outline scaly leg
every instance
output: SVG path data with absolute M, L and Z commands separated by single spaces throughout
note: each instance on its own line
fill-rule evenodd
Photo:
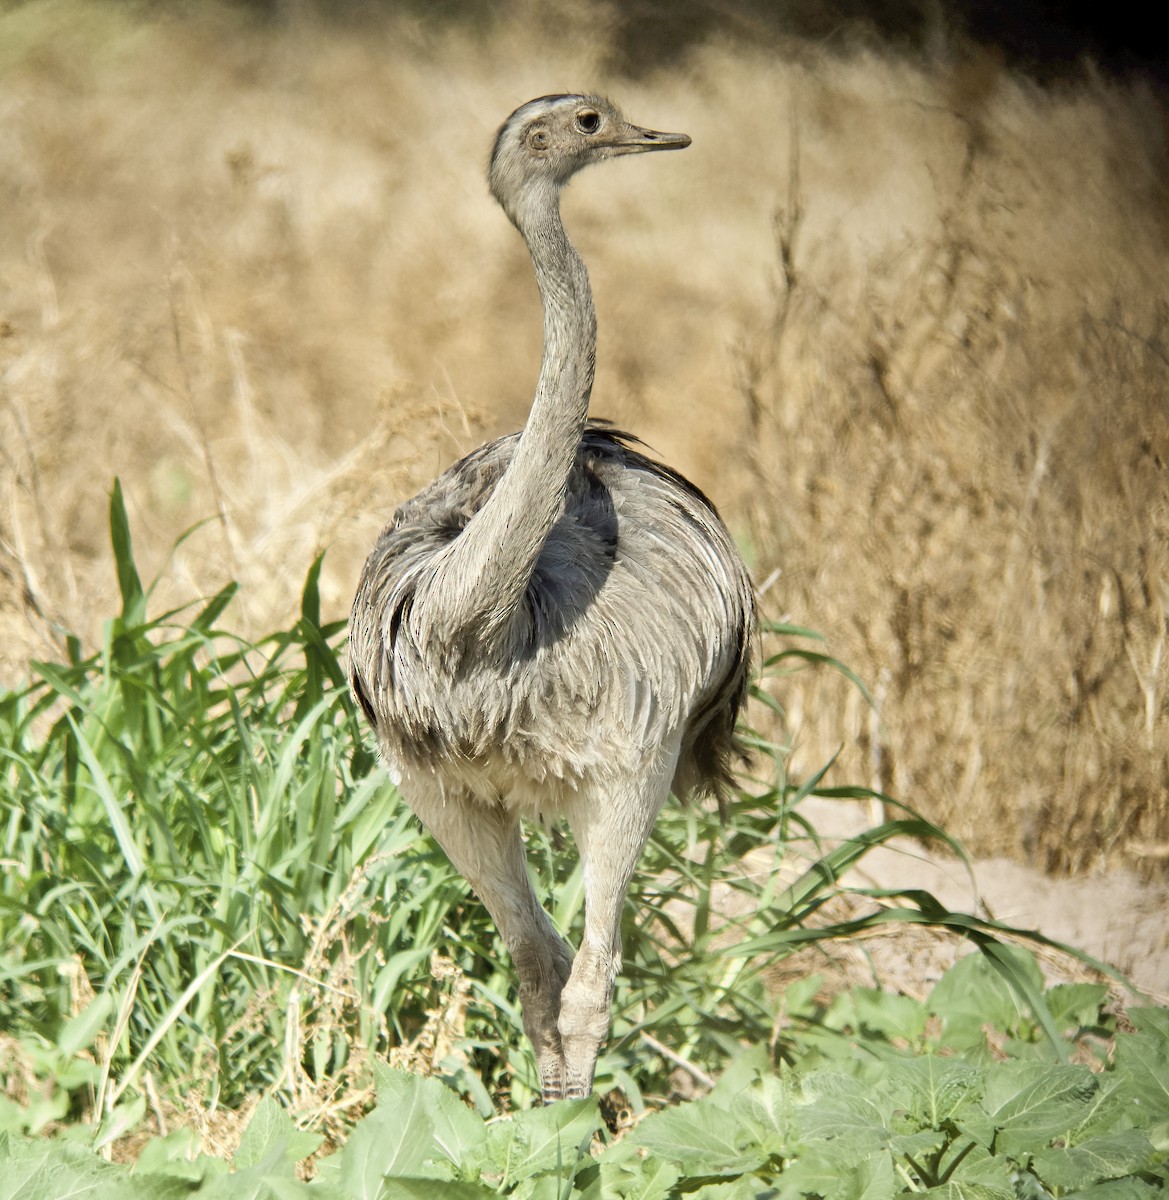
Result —
M 411 806 L 486 907 L 508 947 L 516 968 L 525 1031 L 535 1051 L 545 1104 L 564 1096 L 564 1063 L 558 1022 L 562 990 L 572 968 L 572 955 L 534 894 L 527 873 L 518 815 L 501 806 L 447 791 L 445 796 L 410 797 Z
M 620 916 L 630 880 L 660 809 L 667 798 L 679 754 L 676 742 L 639 776 L 620 782 L 609 795 L 582 796 L 567 812 L 584 867 L 586 910 L 584 934 L 569 977 L 561 992 L 559 1026 L 564 1058 L 565 1097 L 578 1098 L 590 1095 L 598 1053 L 609 1029 L 613 982 L 620 965 Z

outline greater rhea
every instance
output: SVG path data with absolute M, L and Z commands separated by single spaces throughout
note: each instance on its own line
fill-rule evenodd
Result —
M 535 394 L 524 431 L 482 445 L 397 509 L 366 562 L 351 615 L 349 675 L 353 695 L 376 732 L 383 759 L 403 796 L 486 906 L 507 945 L 517 971 L 525 1031 L 535 1050 L 544 1101 L 590 1094 L 599 1049 L 608 1033 L 613 982 L 619 965 L 621 909 L 637 862 L 668 793 L 725 795 L 738 745 L 733 732 L 747 686 L 755 628 L 755 602 L 748 573 L 714 507 L 693 483 L 634 449 L 635 438 L 586 420 L 594 373 L 596 324 L 588 275 L 562 224 L 558 196 L 573 174 L 591 163 L 635 153 L 686 148 L 689 136 L 637 128 L 597 95 L 551 95 L 529 101 L 510 115 L 497 134 L 489 165 L 490 190 L 528 245 L 544 308 L 544 350 Z M 575 957 L 533 892 L 526 869 L 520 817 L 566 818 L 583 865 L 586 906 L 583 936 Z

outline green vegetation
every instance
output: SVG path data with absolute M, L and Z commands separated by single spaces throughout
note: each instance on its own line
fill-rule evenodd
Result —
M 789 995 L 791 1028 L 785 1039 L 801 1068 L 776 1075 L 764 1046 L 740 1054 L 703 1099 L 651 1114 L 619 1140 L 608 1135 L 596 1100 L 566 1102 L 486 1121 L 439 1081 L 377 1066 L 377 1105 L 356 1127 L 341 1150 L 318 1159 L 312 1183 L 300 1182 L 295 1165 L 320 1147 L 321 1137 L 298 1130 L 289 1115 L 270 1098 L 259 1105 L 235 1153 L 233 1175 L 224 1161 L 200 1153 L 189 1129 L 147 1143 L 134 1168 L 112 1165 L 75 1144 L 0 1136 L 5 1195 L 37 1200 L 77 1194 L 130 1200 L 174 1196 L 369 1198 L 579 1197 L 583 1200 L 675 1197 L 865 1200 L 910 1195 L 997 1200 L 1078 1197 L 1084 1200 L 1133 1200 L 1163 1194 L 1169 1175 L 1169 1020 L 1164 1009 L 1133 1010 L 1137 1031 L 1114 1036 L 1114 1054 L 1106 1061 L 1107 1032 L 1097 1024 L 1106 988 L 1090 985 L 1057 985 L 1044 998 L 1063 1026 L 1062 1048 L 1080 1048 L 1095 1066 L 1062 1064 L 986 960 L 972 956 L 949 971 L 925 1003 L 867 989 L 844 994 L 823 1014 L 809 1002 L 815 980 Z M 1019 968 L 1038 974 L 1033 962 L 1019 952 Z
M 35 682 L 0 699 L 0 856 L 0 1158 L 7 1160 L 0 1193 L 28 1200 L 88 1189 L 93 1195 L 297 1195 L 296 1163 L 317 1152 L 314 1193 L 332 1195 L 650 1195 L 865 1195 L 883 1179 L 911 1189 L 970 1180 L 989 1191 L 1023 1171 L 1057 1190 L 1089 1159 L 1098 1178 L 1158 1179 L 1169 1119 L 1169 1026 L 1155 1010 L 1138 1016 L 1139 1033 L 1118 1035 L 1102 1013 L 1104 986 L 1044 987 L 1033 959 L 997 937 L 1005 928 L 945 909 L 927 892 L 870 893 L 864 914 L 829 918 L 842 873 L 871 848 L 899 835 L 945 837 L 912 813 L 831 848 L 793 878 L 786 849 L 792 831 L 811 832 L 799 806 L 808 795 L 862 797 L 865 790 L 787 781 L 782 748 L 754 739 L 770 778 L 731 804 L 725 828 L 704 808 L 669 807 L 646 854 L 636 906 L 630 906 L 612 1039 L 598 1069 L 599 1090 L 626 1097 L 625 1115 L 589 1104 L 532 1110 L 535 1084 L 503 948 L 483 912 L 386 782 L 353 711 L 337 656 L 342 623 L 321 624 L 315 561 L 294 627 L 252 644 L 221 628 L 234 586 L 192 610 L 150 617 L 120 488 L 114 485 L 109 521 L 122 602 L 96 655 L 34 665 Z M 775 994 L 756 967 L 806 944 L 895 922 L 950 926 L 983 950 L 951 970 L 926 1003 L 873 991 L 851 991 L 818 1008 L 814 978 Z M 555 831 L 532 830 L 529 855 L 558 924 L 576 938 L 583 897 L 578 863 Z M 195 1126 L 175 1113 L 246 1112 L 261 1095 L 232 1163 L 200 1153 Z M 828 664 L 805 630 L 782 627 L 786 647 L 767 659 L 768 672 Z M 648 1116 L 623 1137 L 612 1136 L 672 1093 L 671 1070 L 716 1087 L 702 1100 Z M 1050 1091 L 1042 1131 L 1013 1116 L 1018 1095 Z M 133 1173 L 102 1159 L 131 1140 L 139 1151 Z M 831 1161 L 836 1190 L 815 1189 Z

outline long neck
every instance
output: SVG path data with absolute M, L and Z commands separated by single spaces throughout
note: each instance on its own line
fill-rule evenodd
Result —
M 477 636 L 495 634 L 517 612 L 546 539 L 560 513 L 567 484 L 586 419 L 595 366 L 596 321 L 587 271 L 564 230 L 556 193 L 551 190 L 520 208 L 513 218 L 529 247 L 542 299 L 544 318 L 544 349 L 534 400 L 511 462 L 487 502 L 447 550 L 435 581 L 447 637 L 473 631 Z
M 566 235 L 556 202 L 540 207 L 536 220 L 519 226 L 531 253 L 543 304 L 544 338 L 542 361 L 533 404 L 511 463 L 490 503 L 518 519 L 510 527 L 523 527 L 534 544 L 525 554 L 528 575 L 558 514 L 586 419 L 595 368 L 596 320 L 586 267 Z

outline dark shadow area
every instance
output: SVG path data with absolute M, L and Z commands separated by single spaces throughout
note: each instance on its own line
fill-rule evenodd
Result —
M 988 50 L 1002 56 L 1004 64 L 1044 83 L 1079 78 L 1092 68 L 1117 77 L 1138 74 L 1162 84 L 1169 81 L 1167 43 L 1153 6 L 1131 4 L 1079 8 L 1042 0 L 1020 4 L 999 0 L 746 0 L 590 0 L 599 24 L 609 25 L 610 52 L 605 66 L 633 78 L 676 63 L 694 46 L 714 38 L 737 39 L 764 46 L 803 41 L 825 44 L 886 46 L 903 52 L 950 56 Z M 309 16 L 345 25 L 403 17 L 425 28 L 454 24 L 486 30 L 512 7 L 508 0 L 482 0 L 472 5 L 448 0 L 229 0 L 228 7 L 252 12 L 259 20 L 286 22 Z M 559 10 L 552 5 L 537 18 L 554 30 Z M 160 0 L 144 6 L 159 12 L 169 7 Z

